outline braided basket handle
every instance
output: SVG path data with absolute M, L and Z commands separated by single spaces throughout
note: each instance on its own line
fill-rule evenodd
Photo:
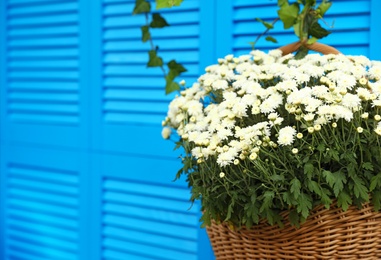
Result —
M 315 42 L 317 43 L 309 44 L 304 44 L 304 46 L 310 50 L 312 50 L 320 53 L 325 55 L 330 54 L 340 54 L 340 52 L 338 50 L 331 46 Z M 278 49 L 282 51 L 283 55 L 284 56 L 288 54 L 292 53 L 298 50 L 302 43 L 298 41 L 281 47 Z

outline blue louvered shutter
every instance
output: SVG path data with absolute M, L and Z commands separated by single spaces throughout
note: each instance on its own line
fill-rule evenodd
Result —
M 87 107 L 86 58 L 84 37 L 86 20 L 82 18 L 84 14 L 84 2 L 75 0 L 2 0 L 1 5 L 2 16 L 1 31 L 1 81 L 1 177 L 2 220 L 2 259 L 67 260 L 88 259 L 90 230 L 87 226 L 90 209 L 88 202 L 91 195 L 87 186 L 91 180 L 89 172 L 88 139 Z
M 100 47 L 103 55 L 99 58 L 103 66 L 100 72 L 103 76 L 100 84 L 98 117 L 95 117 L 93 145 L 100 153 L 98 159 L 99 167 L 94 171 L 101 180 L 102 215 L 101 220 L 102 245 L 101 258 L 106 260 L 143 259 L 209 259 L 211 255 L 210 247 L 204 230 L 199 228 L 200 213 L 198 203 L 190 209 L 189 191 L 184 181 L 171 182 L 180 166 L 180 162 L 173 151 L 173 143 L 161 139 L 161 121 L 165 118 L 169 102 L 174 97 L 164 95 L 165 82 L 162 71 L 158 68 L 146 68 L 150 44 L 141 42 L 141 26 L 145 24 L 145 15 L 131 15 L 135 1 L 103 0 L 101 27 L 103 41 Z M 200 68 L 200 21 L 201 13 L 199 1 L 186 1 L 178 8 L 164 10 L 162 14 L 172 26 L 158 30 L 152 30 L 153 43 L 160 46 L 159 53 L 167 63 L 172 58 L 183 64 L 189 71 L 180 77 L 190 84 L 197 79 Z
M 80 259 L 82 247 L 80 240 L 81 235 L 80 231 L 84 224 L 79 207 L 81 195 L 80 176 L 86 167 L 84 162 L 80 155 L 73 157 L 70 152 L 45 150 L 40 148 L 8 147 L 2 150 L 2 160 L 7 162 L 0 168 L 6 180 L 2 187 L 6 187 L 2 194 L 7 198 L 4 204 L 5 216 L 3 232 L 4 242 L 4 259 L 74 260 Z
M 6 48 L 7 61 L 6 65 L 7 75 L 6 81 L 5 102 L 4 134 L 7 141 L 22 142 L 49 145 L 80 146 L 84 147 L 85 131 L 83 102 L 85 92 L 80 89 L 80 43 L 79 32 L 80 28 L 79 11 L 79 4 L 77 0 L 60 1 L 56 0 L 4 0 L 6 5 L 7 28 L 6 41 Z

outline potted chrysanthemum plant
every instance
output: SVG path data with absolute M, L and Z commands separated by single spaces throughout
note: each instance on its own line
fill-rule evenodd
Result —
M 283 13 L 297 7 L 295 19 L 287 25 L 299 28 L 300 42 L 266 53 L 256 49 L 247 55 L 236 57 L 229 55 L 218 60 L 218 64 L 207 67 L 204 74 L 192 86 L 184 88 L 170 103 L 168 114 L 164 121 L 164 138 L 176 138 L 176 148 L 182 148 L 182 167 L 176 176 L 185 175 L 191 189 L 191 201 L 200 200 L 203 212 L 202 221 L 209 233 L 217 258 L 222 259 L 340 259 L 344 258 L 371 259 L 381 258 L 381 214 L 377 212 L 381 206 L 381 62 L 370 60 L 364 56 L 344 55 L 329 47 L 315 43 L 318 35 L 312 35 L 318 19 L 331 5 L 323 0 L 324 7 L 315 8 L 316 2 L 306 0 L 289 5 L 287 1 L 278 1 L 280 6 L 279 17 L 286 24 Z M 326 54 L 307 54 L 309 48 Z M 299 6 L 305 7 L 299 15 Z

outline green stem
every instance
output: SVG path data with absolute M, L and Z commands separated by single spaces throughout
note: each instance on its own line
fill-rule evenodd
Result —
M 150 47 L 151 45 L 151 50 L 156 50 L 155 45 L 154 45 L 152 37 L 149 37 Z M 149 17 L 148 13 L 145 13 L 146 23 L 146 27 L 147 25 L 149 29 Z M 164 79 L 166 76 L 167 75 L 165 70 L 163 66 L 160 66 L 160 68 L 162 71 L 164 75 Z
M 304 32 L 305 24 L 305 20 L 307 15 L 310 11 L 311 7 L 310 4 L 307 3 L 304 7 L 301 13 L 301 19 L 299 27 L 299 32 L 300 42 L 304 43 L 303 42 L 308 39 L 308 32 L 306 36 Z
M 256 40 L 252 43 L 252 50 L 256 49 L 255 48 L 255 45 L 261 37 L 267 33 L 271 28 L 267 28 L 264 32 L 257 36 Z M 280 18 L 276 18 L 276 20 L 275 18 L 271 24 L 274 25 Z

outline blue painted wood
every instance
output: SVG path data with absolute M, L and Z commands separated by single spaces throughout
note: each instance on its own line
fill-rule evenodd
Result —
M 143 15 L 131 16 L 134 0 L 0 0 L 0 136 L 1 208 L 5 209 L 0 218 L 1 237 L 0 242 L 0 258 L 35 260 L 72 259 L 84 260 L 91 259 L 214 259 L 205 230 L 199 228 L 200 206 L 197 202 L 190 210 L 189 191 L 183 178 L 176 182 L 171 182 L 180 166 L 179 152 L 173 152 L 173 143 L 161 139 L 161 121 L 165 116 L 168 104 L 175 94 L 167 96 L 163 93 L 164 81 L 160 69 L 146 69 L 148 43 L 142 45 L 140 27 L 145 21 Z M 246 54 L 251 50 L 250 42 L 264 29 L 254 18 L 260 17 L 270 22 L 276 15 L 276 1 L 264 0 L 206 1 L 188 0 L 179 8 L 163 10 L 163 14 L 172 27 L 152 31 L 154 42 L 160 46 L 159 52 L 166 61 L 175 58 L 190 70 L 181 77 L 190 86 L 208 65 L 216 63 L 217 58 L 233 53 L 237 55 Z M 380 10 L 380 0 L 357 0 L 353 1 L 335 0 L 333 7 L 327 14 L 327 23 L 335 22 L 334 33 L 322 41 L 340 48 L 343 53 L 364 55 L 380 59 L 380 18 L 374 10 Z M 275 45 L 261 40 L 256 47 L 266 51 L 295 40 L 292 31 L 284 32 L 279 22 L 271 34 L 281 42 Z
M 378 13 L 381 8 L 381 1 L 373 0 L 371 0 L 371 5 L 370 26 L 370 39 L 369 37 L 370 44 L 369 58 L 374 59 L 381 60 L 381 48 L 380 44 L 381 40 L 381 21 L 379 13 Z
M 216 50 L 216 54 L 218 58 L 222 58 L 229 54 L 232 54 L 233 50 L 232 45 L 234 36 L 231 34 L 233 27 L 233 12 L 234 14 L 233 5 L 234 1 L 228 0 L 230 1 L 216 1 L 216 23 L 215 21 L 216 27 L 216 44 L 215 46 Z

